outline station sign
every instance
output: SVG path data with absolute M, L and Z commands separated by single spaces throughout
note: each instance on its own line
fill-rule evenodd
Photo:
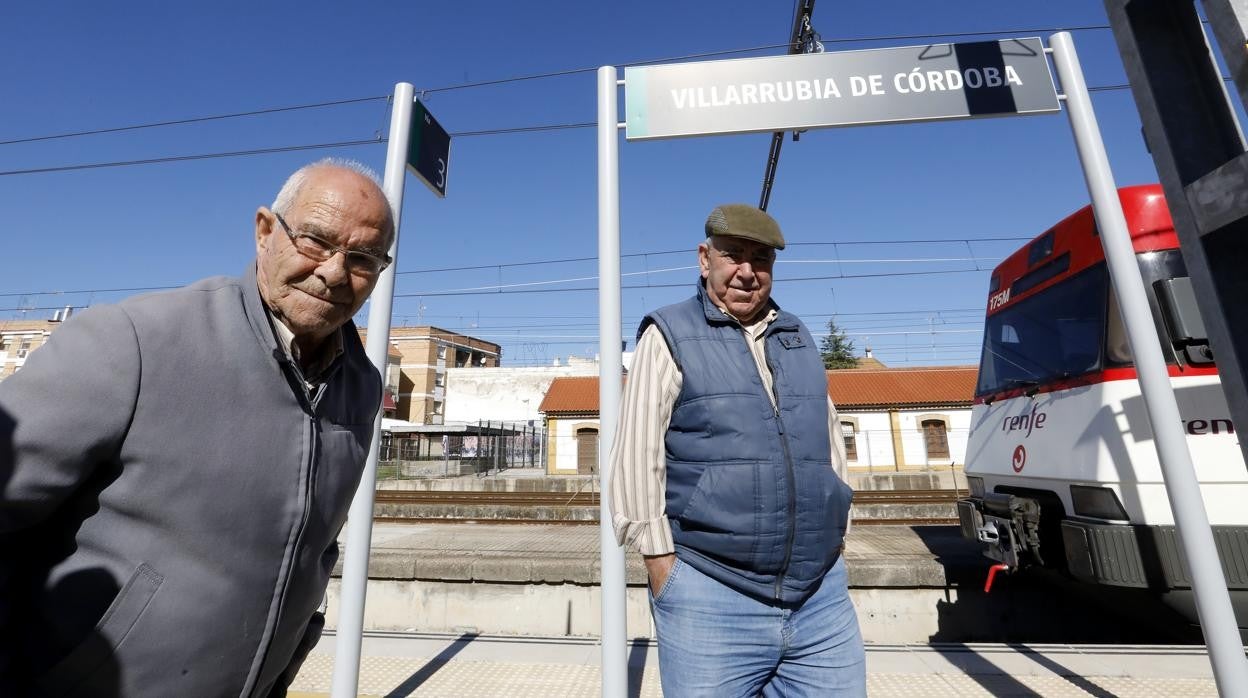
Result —
M 736 133 L 767 132 L 843 126 L 1050 113 L 1061 110 L 1043 45 L 1039 37 L 1007 40 L 903 47 L 625 68 L 626 139 L 639 140 Z
M 408 170 L 418 177 L 437 195 L 444 198 L 445 194 L 449 159 L 450 136 L 432 116 L 422 102 L 416 100 L 413 107 L 410 137 L 406 162 Z

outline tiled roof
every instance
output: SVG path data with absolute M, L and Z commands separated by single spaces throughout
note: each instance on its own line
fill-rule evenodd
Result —
M 950 366 L 942 367 L 867 369 L 849 369 L 828 371 L 828 390 L 837 406 L 843 408 L 887 407 L 905 407 L 963 405 L 969 406 L 972 402 L 977 372 L 976 366 Z M 598 377 L 558 377 L 552 382 L 539 408 L 541 412 L 548 414 L 597 414 L 599 410 Z
M 938 405 L 971 405 L 973 398 L 977 373 L 977 366 L 946 366 L 940 367 L 869 369 L 849 369 L 828 371 L 828 390 L 834 402 L 839 408 L 896 407 Z
M 595 375 L 586 377 L 558 377 L 553 380 L 539 407 L 539 411 L 547 414 L 568 413 L 588 413 L 597 414 L 599 410 L 599 379 Z

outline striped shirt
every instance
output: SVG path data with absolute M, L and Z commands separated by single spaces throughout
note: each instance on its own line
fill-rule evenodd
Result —
M 644 555 L 661 555 L 674 552 L 671 528 L 665 513 L 666 499 L 665 439 L 671 416 L 682 386 L 682 375 L 658 327 L 651 324 L 638 341 L 622 397 L 617 428 L 610 455 L 610 500 L 614 529 L 618 543 L 631 545 Z M 765 328 L 778 316 L 773 307 L 766 316 L 743 329 L 750 339 L 749 345 L 761 379 L 774 406 L 775 400 L 772 375 L 766 365 L 763 340 Z M 846 476 L 846 459 L 842 434 L 834 405 L 828 398 L 828 424 L 833 468 L 843 481 Z

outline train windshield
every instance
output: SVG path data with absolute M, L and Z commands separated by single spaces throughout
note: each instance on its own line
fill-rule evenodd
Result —
M 1040 385 L 1050 381 L 1081 375 L 1102 368 L 1102 349 L 1106 323 L 1108 280 L 1105 265 L 1099 264 L 987 317 L 976 395 L 980 395 Z

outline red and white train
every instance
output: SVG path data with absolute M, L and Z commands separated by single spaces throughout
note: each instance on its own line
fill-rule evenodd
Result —
M 1194 620 L 1190 574 L 1181 550 L 1137 376 L 1090 207 L 1085 207 L 1052 227 L 996 266 L 990 282 L 984 339 L 966 461 L 970 497 L 958 503 L 962 536 L 987 544 L 985 554 L 1012 569 L 1044 566 L 1093 584 L 1153 589 Z M 1248 620 L 1248 474 L 1207 339 L 1160 186 L 1148 185 L 1120 189 L 1119 194 L 1169 371 L 1200 486 L 1241 626 Z

